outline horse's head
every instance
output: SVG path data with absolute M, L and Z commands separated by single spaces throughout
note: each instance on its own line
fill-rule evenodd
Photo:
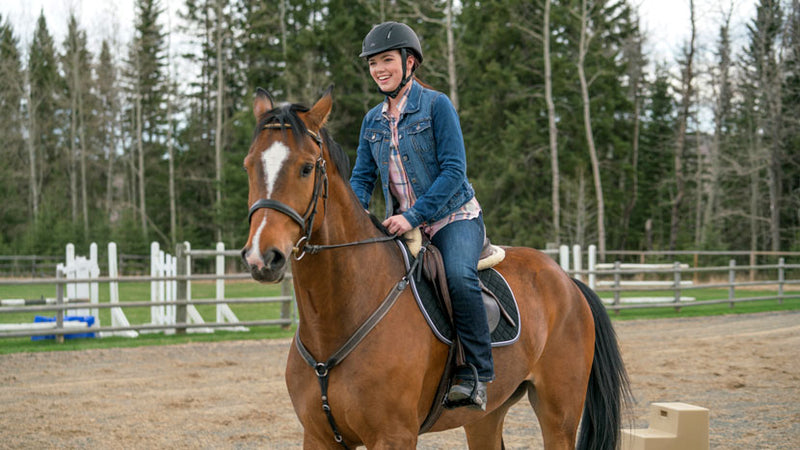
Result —
M 332 107 L 331 88 L 327 90 L 311 109 L 296 105 L 276 106 L 268 93 L 259 88 L 253 106 L 253 112 L 258 122 L 248 154 L 243 161 L 249 178 L 250 233 L 241 255 L 255 280 L 263 282 L 276 282 L 282 279 L 287 268 L 288 258 L 304 244 L 319 225 L 319 220 L 315 225 L 315 216 L 324 214 L 328 185 L 327 169 L 324 154 L 325 141 L 322 130 Z

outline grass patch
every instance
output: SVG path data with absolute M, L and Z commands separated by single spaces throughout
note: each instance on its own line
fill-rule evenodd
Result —
M 66 340 L 64 344 L 56 344 L 54 340 L 33 341 L 29 338 L 0 338 L 0 354 L 24 352 L 79 350 L 102 348 L 116 348 L 234 340 L 271 339 L 292 337 L 296 327 L 286 329 L 276 326 L 261 327 L 250 327 L 250 332 L 217 331 L 209 334 L 197 333 L 182 335 L 166 335 L 162 333 L 141 334 L 138 338 L 113 337 L 100 339 L 80 339 Z M 672 308 L 649 308 L 615 311 L 608 311 L 613 320 L 651 319 L 754 313 L 773 311 L 800 310 L 800 299 L 784 299 L 782 304 L 775 300 L 768 300 L 736 303 L 732 309 L 728 303 L 716 305 L 688 306 L 684 302 L 679 312 Z M 131 325 L 150 323 L 150 283 L 119 283 L 120 300 L 124 302 L 141 302 L 143 306 L 123 309 Z M 280 285 L 264 285 L 249 281 L 226 281 L 225 292 L 227 298 L 274 296 L 280 295 Z M 281 304 L 229 305 L 241 321 L 280 319 Z M 4 285 L 2 298 L 26 298 L 55 297 L 55 285 Z M 711 289 L 693 288 L 682 290 L 682 295 L 695 297 L 697 301 L 720 299 L 728 299 L 728 289 Z M 192 299 L 210 299 L 216 296 L 216 284 L 210 281 L 194 281 L 192 285 Z M 0 323 L 32 323 L 36 314 L 30 313 L 0 313 Z M 777 296 L 777 290 L 764 290 L 738 289 L 735 298 Z M 672 297 L 672 291 L 625 291 L 622 297 Z M 206 322 L 216 322 L 215 305 L 198 305 L 197 309 Z M 100 283 L 99 292 L 101 303 L 109 302 L 109 283 Z M 107 326 L 111 324 L 110 310 L 104 309 L 100 311 L 100 324 Z M 603 291 L 600 296 L 605 299 L 613 298 L 613 293 Z M 54 316 L 55 312 L 42 312 L 37 315 Z
M 213 333 L 192 333 L 184 335 L 166 335 L 162 332 L 143 334 L 136 338 L 112 337 L 97 339 L 68 339 L 62 344 L 56 344 L 54 340 L 33 341 L 29 338 L 0 338 L 0 354 L 23 352 L 128 347 L 248 339 L 270 339 L 292 337 L 295 327 L 285 330 L 278 326 L 250 327 L 250 332 L 238 332 L 218 330 Z M 150 323 L 150 282 L 118 283 L 120 302 L 134 302 L 141 303 L 143 307 L 127 307 L 122 309 L 132 326 Z M 280 295 L 280 285 L 264 285 L 250 281 L 227 281 L 225 285 L 225 298 L 268 297 Z M 277 303 L 268 304 L 230 304 L 230 308 L 241 321 L 262 320 L 275 320 L 281 318 L 281 305 Z M 3 287 L 2 298 L 23 298 L 28 299 L 53 298 L 57 295 L 55 285 L 9 285 Z M 36 313 L 0 313 L 0 323 L 33 323 L 36 315 L 52 317 L 56 315 L 54 310 Z M 192 285 L 192 298 L 196 300 L 205 299 L 212 299 L 216 297 L 216 283 L 209 281 L 194 281 Z M 196 305 L 197 310 L 206 322 L 216 322 L 216 307 L 212 305 Z M 109 283 L 99 283 L 99 299 L 101 303 L 109 303 Z M 100 309 L 99 313 L 101 325 L 108 327 L 111 323 L 111 313 L 109 309 Z
M 781 303 L 776 299 L 772 300 L 746 301 L 735 303 L 732 308 L 729 303 L 692 306 L 692 302 L 680 302 L 680 312 L 673 308 L 642 308 L 621 310 L 617 311 L 609 310 L 609 314 L 612 319 L 625 320 L 709 316 L 732 314 L 745 314 L 776 311 L 800 310 L 800 297 L 791 299 L 784 299 Z M 696 301 L 728 299 L 728 289 L 712 289 L 692 288 L 680 290 L 682 296 L 694 297 Z M 740 289 L 735 292 L 735 299 L 777 296 L 777 290 L 762 290 Z M 671 291 L 627 291 L 622 294 L 622 298 L 631 297 L 667 297 L 672 298 L 675 294 Z M 605 292 L 599 294 L 602 299 L 613 299 L 613 293 Z M 784 292 L 785 295 L 800 295 L 800 292 Z M 663 303 L 670 302 L 666 298 Z

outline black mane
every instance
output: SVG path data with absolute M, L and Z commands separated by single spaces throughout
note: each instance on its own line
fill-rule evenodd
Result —
M 307 132 L 307 128 L 304 122 L 300 118 L 298 113 L 309 111 L 309 108 L 300 104 L 285 104 L 274 108 L 262 116 L 254 130 L 253 141 L 265 126 L 271 124 L 279 124 L 285 135 L 288 128 L 296 131 L 292 134 L 294 139 L 298 136 Z M 345 181 L 349 183 L 350 169 L 350 162 L 348 157 L 341 147 L 332 137 L 327 129 L 323 128 L 320 133 L 325 145 L 328 149 L 336 169 Z

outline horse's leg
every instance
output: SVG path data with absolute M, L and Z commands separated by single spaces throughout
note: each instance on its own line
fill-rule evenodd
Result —
M 523 383 L 504 403 L 481 419 L 464 426 L 466 432 L 468 444 L 470 449 L 478 449 L 501 450 L 505 448 L 503 443 L 502 434 L 503 426 L 505 417 L 508 411 L 524 394 L 526 390 L 527 383 Z
M 561 449 L 575 449 L 577 430 L 581 418 L 588 377 L 588 373 L 583 374 L 585 367 L 576 367 L 572 376 L 560 370 L 554 370 L 551 366 L 551 370 L 544 370 L 529 389 L 529 400 L 535 412 L 542 431 L 544 447 L 548 450 Z
M 336 450 L 342 448 L 341 444 L 335 442 L 332 435 L 323 438 L 313 435 L 307 431 L 304 432 L 303 445 L 303 450 L 312 450 L 321 449 Z

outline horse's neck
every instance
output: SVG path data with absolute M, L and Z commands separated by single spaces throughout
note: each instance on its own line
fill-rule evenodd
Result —
M 300 324 L 300 335 L 303 342 L 317 358 L 326 358 L 341 345 L 378 306 L 393 286 L 402 278 L 404 270 L 399 250 L 395 244 L 391 242 L 366 244 L 338 249 L 329 249 L 313 255 L 307 255 L 300 261 L 294 263 L 293 272 Z M 349 196 L 332 193 L 322 226 L 311 239 L 313 245 L 325 245 L 355 242 L 381 235 L 361 207 L 347 202 L 334 203 L 334 198 L 349 200 Z

